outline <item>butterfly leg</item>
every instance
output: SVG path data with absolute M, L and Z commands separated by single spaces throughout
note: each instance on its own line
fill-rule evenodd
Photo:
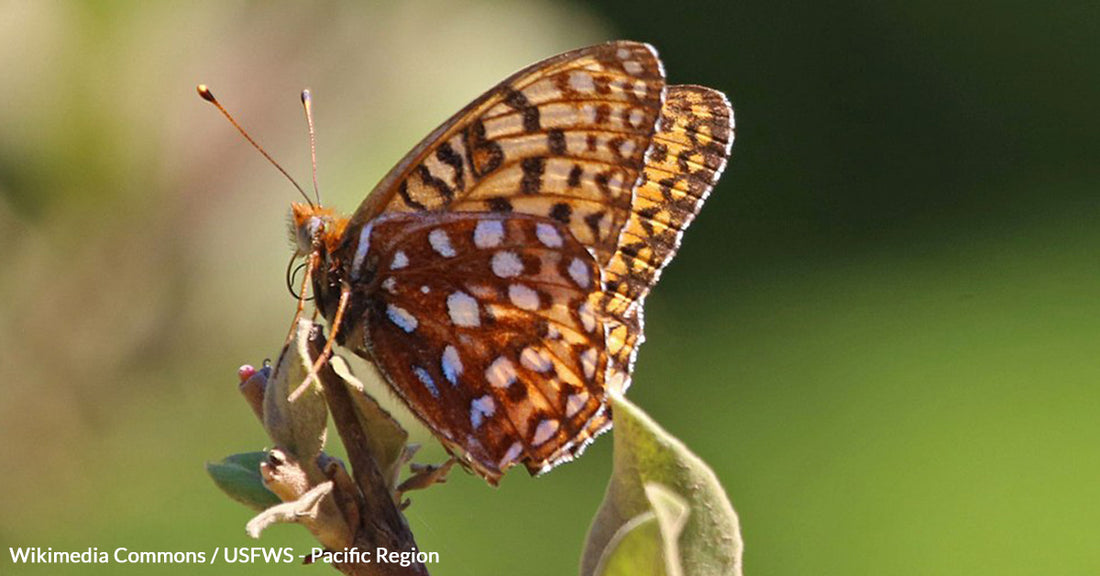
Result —
M 293 402 L 308 388 L 309 384 L 317 379 L 319 371 L 323 366 L 332 350 L 336 340 L 351 293 L 351 285 L 344 284 L 341 289 L 341 293 L 338 306 L 330 326 L 330 334 L 323 349 L 304 380 L 289 396 L 288 400 Z
M 310 283 L 312 277 L 312 273 L 318 263 L 319 258 L 315 253 L 311 253 L 309 257 L 309 264 L 306 269 L 298 294 L 297 307 L 295 315 L 293 317 L 284 345 L 290 342 L 293 338 L 299 321 L 303 313 L 305 307 L 306 297 L 306 291 Z

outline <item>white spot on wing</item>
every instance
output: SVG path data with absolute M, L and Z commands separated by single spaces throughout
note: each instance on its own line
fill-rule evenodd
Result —
M 418 319 L 406 310 L 393 304 L 388 304 L 386 311 L 388 318 L 396 325 L 408 333 L 414 332 L 418 325 Z
M 630 125 L 637 128 L 641 126 L 645 118 L 644 113 L 641 109 L 636 108 L 632 109 L 629 115 L 628 121 Z
M 504 237 L 504 232 L 503 223 L 498 220 L 480 220 L 477 225 L 474 232 L 474 243 L 476 247 L 484 249 L 498 246 L 502 241 Z
M 589 269 L 585 263 L 579 258 L 574 258 L 567 269 L 570 276 L 577 285 L 583 288 L 589 288 L 591 281 Z
M 625 389 L 626 381 L 626 374 L 619 370 L 608 370 L 606 377 L 606 385 L 609 390 L 620 392 Z
M 531 347 L 527 347 L 522 350 L 520 357 L 520 363 L 526 368 L 533 371 L 541 373 L 546 372 L 552 369 L 553 364 L 549 354 L 544 351 L 537 350 Z
M 458 377 L 463 373 L 463 366 L 457 350 L 454 346 L 449 345 L 445 347 L 442 357 L 441 365 L 445 378 L 453 385 L 458 385 Z
M 597 111 L 595 106 L 591 104 L 584 104 L 581 109 L 582 119 L 584 123 L 589 124 L 594 124 L 596 120 Z
M 537 293 L 528 286 L 520 284 L 511 284 L 509 287 L 509 297 L 512 303 L 518 308 L 531 311 L 539 309 L 539 298 Z
M 615 172 L 608 180 L 608 185 L 614 197 L 618 197 L 624 190 L 624 183 L 619 173 Z
M 597 360 L 598 362 L 598 352 L 596 348 L 589 348 L 580 355 L 583 371 L 587 379 L 592 379 L 595 375 Z
M 532 446 L 538 446 L 544 443 L 554 436 L 560 426 L 559 421 L 547 419 L 540 422 L 535 431 L 532 441 Z
M 396 293 L 396 279 L 392 276 L 386 278 L 382 283 L 382 288 L 388 292 L 392 294 Z
M 398 250 L 394 255 L 393 260 L 391 264 L 391 269 L 400 269 L 404 268 L 409 265 L 409 260 L 406 254 L 403 250 Z
M 476 327 L 480 325 L 479 308 L 477 301 L 473 297 L 466 293 L 461 291 L 456 291 L 449 295 L 447 299 L 448 312 L 451 320 L 456 326 L 471 327 Z
M 567 400 L 566 411 L 566 416 L 571 419 L 574 416 L 586 405 L 589 398 L 589 395 L 587 391 L 582 391 L 577 394 L 570 395 Z
M 486 379 L 493 387 L 500 388 L 506 388 L 512 385 L 516 380 L 516 373 L 515 368 L 511 361 L 504 356 L 499 357 L 487 368 L 485 373 Z
M 513 463 L 520 455 L 523 448 L 522 443 L 517 441 L 511 445 L 505 455 L 498 464 L 498 468 L 503 469 Z
M 486 395 L 472 401 L 470 408 L 470 417 L 471 425 L 474 430 L 478 429 L 482 423 L 485 417 L 491 417 L 495 412 L 495 402 L 491 396 Z
M 623 62 L 623 67 L 625 71 L 629 74 L 636 75 L 640 74 L 644 69 L 642 65 L 638 61 L 630 60 Z
M 370 242 L 370 238 L 373 222 L 370 222 L 361 229 L 361 230 L 356 252 L 353 260 L 352 271 L 352 278 L 357 280 L 360 276 L 359 272 L 369 250 Z
M 552 248 L 560 248 L 563 243 L 562 237 L 554 226 L 544 222 L 539 222 L 536 227 L 536 234 L 540 242 L 546 246 Z
M 439 392 L 433 380 L 428 372 L 424 369 L 418 366 L 414 366 L 413 369 L 415 374 L 420 381 L 429 391 L 434 397 L 439 397 Z
M 515 252 L 507 251 L 499 251 L 493 254 L 491 261 L 491 267 L 494 274 L 502 278 L 509 278 L 517 276 L 521 274 L 523 270 L 523 264 L 519 257 Z
M 445 230 L 438 228 L 432 230 L 429 234 L 429 241 L 434 251 L 445 257 L 452 257 L 457 254 L 451 244 L 449 236 Z
M 572 89 L 578 92 L 585 93 L 589 93 L 595 91 L 595 85 L 591 75 L 582 71 L 572 71 L 569 76 L 569 84 Z
M 577 308 L 578 315 L 586 332 L 594 332 L 596 325 L 596 319 L 591 307 L 587 301 L 585 301 Z

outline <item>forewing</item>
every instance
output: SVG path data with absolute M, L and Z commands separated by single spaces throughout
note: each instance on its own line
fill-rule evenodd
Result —
M 510 212 L 552 218 L 560 222 L 580 243 L 591 249 L 599 264 L 606 265 L 617 245 L 619 234 L 629 217 L 634 186 L 638 182 L 661 108 L 665 75 L 652 47 L 638 42 L 618 41 L 564 53 L 521 70 L 494 87 L 443 124 L 408 154 L 379 184 L 353 216 L 352 227 L 360 226 L 382 213 L 435 211 Z
M 365 343 L 371 358 L 414 412 L 447 446 L 493 484 L 509 466 L 523 461 L 532 472 L 540 472 L 576 454 L 590 438 L 608 426 L 604 394 L 607 363 L 603 323 L 590 305 L 591 295 L 600 293 L 600 272 L 592 255 L 555 220 L 516 214 L 397 214 L 377 218 L 368 228 L 370 250 L 356 273 L 370 281 L 365 283 Z

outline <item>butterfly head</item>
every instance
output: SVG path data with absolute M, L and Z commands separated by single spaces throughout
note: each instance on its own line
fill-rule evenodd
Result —
M 294 243 L 297 256 L 306 256 L 317 250 L 330 254 L 335 250 L 341 239 L 348 220 L 329 209 L 323 207 L 302 203 L 291 203 L 291 238 Z

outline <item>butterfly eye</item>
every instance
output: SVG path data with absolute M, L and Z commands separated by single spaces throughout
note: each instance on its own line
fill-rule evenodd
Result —
M 319 216 L 312 216 L 303 222 L 293 226 L 294 240 L 297 250 L 298 255 L 305 255 L 312 252 L 314 244 L 322 235 L 325 229 L 324 222 Z

